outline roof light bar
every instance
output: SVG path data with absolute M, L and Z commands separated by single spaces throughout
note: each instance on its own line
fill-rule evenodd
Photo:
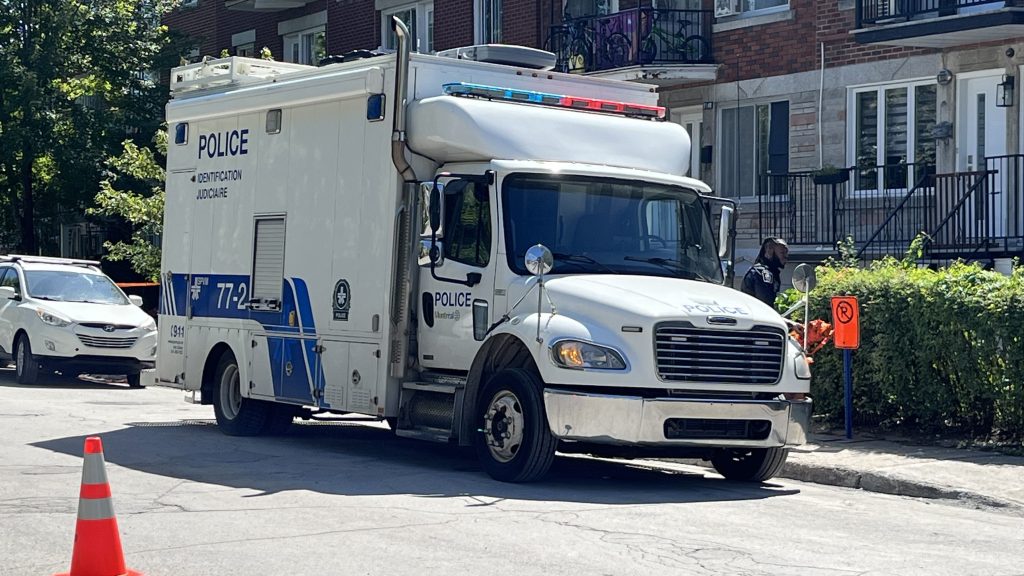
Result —
M 466 83 L 450 83 L 443 86 L 444 92 L 449 95 L 485 98 L 495 100 L 521 102 L 591 111 L 663 120 L 666 114 L 665 107 L 620 102 L 598 99 L 577 97 L 532 91 L 497 87 Z

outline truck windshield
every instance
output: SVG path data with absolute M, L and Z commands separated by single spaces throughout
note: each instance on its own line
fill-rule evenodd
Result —
M 506 243 L 510 268 L 517 273 L 525 275 L 524 258 L 527 249 L 536 244 L 546 245 L 554 255 L 552 274 L 635 274 L 665 276 L 719 282 L 723 280 L 720 262 L 704 205 L 697 193 L 684 188 L 647 182 L 578 176 L 535 174 L 514 174 L 504 180 L 503 197 Z

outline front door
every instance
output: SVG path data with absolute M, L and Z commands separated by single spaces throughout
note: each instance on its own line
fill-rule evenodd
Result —
M 490 196 L 490 186 L 482 182 L 457 179 L 444 179 L 444 217 L 438 240 L 441 258 L 431 272 L 430 259 L 426 253 L 420 258 L 418 345 L 420 364 L 426 368 L 464 370 L 469 367 L 480 345 L 474 338 L 473 321 L 475 308 L 477 314 L 487 313 L 483 321 L 489 326 L 493 321 L 495 307 L 493 302 L 495 253 L 494 224 L 497 212 Z M 429 223 L 419 229 L 426 231 L 423 238 L 429 241 Z
M 985 176 L 981 173 L 990 168 L 997 168 L 997 158 L 1006 155 L 1006 109 L 996 106 L 997 85 L 1001 80 L 1001 74 L 966 79 L 962 81 L 959 97 L 961 122 L 958 132 L 958 171 L 978 174 L 978 176 L 968 176 L 963 185 L 971 186 L 980 178 L 986 178 L 978 187 L 970 200 L 970 230 L 964 231 L 971 237 L 1002 236 L 1005 230 L 1006 206 L 1007 197 L 1005 184 L 1006 174 L 996 173 Z
M 685 128 L 690 138 L 690 149 L 688 170 L 685 175 L 701 180 L 701 166 L 700 159 L 701 139 L 703 120 L 703 115 L 701 109 L 685 109 L 673 116 L 677 118 L 677 122 Z

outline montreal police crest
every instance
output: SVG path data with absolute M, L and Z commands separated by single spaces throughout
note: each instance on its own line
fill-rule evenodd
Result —
M 335 286 L 332 305 L 333 309 L 333 318 L 337 321 L 347 321 L 349 313 L 351 301 L 351 295 L 349 283 L 343 279 L 337 282 Z

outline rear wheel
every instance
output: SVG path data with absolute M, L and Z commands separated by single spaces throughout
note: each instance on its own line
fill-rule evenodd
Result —
M 16 379 L 19 384 L 29 385 L 34 384 L 38 381 L 40 367 L 32 352 L 30 343 L 28 337 L 23 334 L 17 338 L 15 347 Z
M 240 371 L 234 356 L 229 350 L 221 357 L 214 375 L 213 404 L 218 425 L 225 434 L 233 436 L 253 436 L 262 433 L 267 421 L 270 404 L 241 396 Z
M 720 450 L 713 455 L 711 461 L 716 471 L 729 480 L 761 482 L 771 479 L 781 471 L 788 456 L 788 450 L 783 448 L 763 448 L 761 449 L 726 449 Z
M 515 368 L 501 370 L 492 377 L 483 388 L 477 413 L 479 426 L 482 432 L 476 443 L 478 456 L 484 469 L 495 479 L 508 482 L 528 482 L 542 478 L 553 463 L 557 441 L 549 430 L 542 397 L 542 384 L 536 376 L 524 369 Z

